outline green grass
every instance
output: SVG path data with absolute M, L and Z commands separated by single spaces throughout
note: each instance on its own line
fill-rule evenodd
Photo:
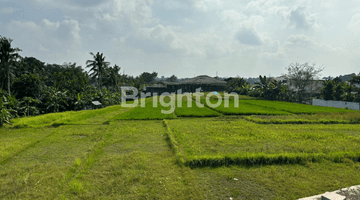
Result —
M 237 95 L 239 98 L 239 100 L 256 100 L 260 98 L 255 97 L 251 97 L 246 95 Z M 224 92 L 217 92 L 223 99 L 225 95 L 225 93 Z M 214 93 L 212 92 L 204 92 L 204 95 L 205 97 L 211 93 L 212 94 Z M 217 99 L 217 96 L 213 95 L 211 96 L 210 97 L 210 98 L 215 99 Z M 230 96 L 230 99 L 233 99 L 233 96 L 228 93 L 226 94 Z M 195 94 L 197 94 L 196 92 Z
M 213 168 L 208 167 L 204 168 L 196 168 L 192 170 L 196 175 L 196 181 L 204 195 L 204 199 L 228 199 L 231 197 L 234 199 L 266 199 L 283 200 L 296 199 L 321 194 L 327 191 L 334 191 L 343 188 L 359 184 L 360 176 L 358 172 L 360 169 L 360 162 L 349 161 L 342 163 L 336 163 L 325 161 L 322 163 L 313 163 L 309 162 L 303 165 L 272 165 L 245 167 L 247 166 L 233 166 Z
M 256 101 L 252 100 L 248 100 L 250 101 L 243 101 L 248 104 L 266 107 L 280 110 L 296 114 L 313 114 L 323 112 L 327 113 L 334 112 L 359 112 L 357 111 L 339 108 L 325 107 L 308 105 L 295 103 L 277 101 L 257 100 Z
M 101 118 L 104 122 L 110 118 L 106 116 L 112 116 L 116 113 L 119 114 L 123 112 L 127 111 L 131 108 L 123 108 L 119 105 L 114 105 L 116 106 L 111 106 L 101 109 L 92 110 L 74 111 L 47 114 L 38 116 L 19 118 L 14 119 L 13 122 L 14 127 L 19 127 L 17 128 L 26 127 L 42 127 L 54 125 L 59 124 L 81 124 L 94 123 L 94 118 L 97 119 Z
M 32 128 L 14 129 L 10 129 L 2 128 L 0 131 L 1 132 L 0 137 L 1 144 L 0 147 L 0 163 L 23 151 L 25 149 L 30 147 L 40 141 L 53 132 L 53 129 L 40 128 L 36 129 Z
M 256 123 L 263 124 L 356 124 L 360 123 L 360 113 L 358 112 L 351 112 L 347 113 L 326 113 L 308 114 L 304 114 L 285 116 L 250 116 L 245 118 L 245 119 Z
M 327 159 L 337 162 L 346 157 L 355 160 L 360 160 L 360 153 L 358 147 L 360 140 L 360 125 L 299 125 L 295 126 L 291 125 L 261 125 L 252 123 L 242 119 L 235 119 L 221 121 L 216 119 L 189 119 L 167 121 L 170 128 L 179 145 L 180 152 L 184 155 L 185 164 L 191 166 L 209 166 L 234 165 L 276 164 L 295 163 L 303 163 L 307 161 L 320 161 Z
M 87 125 L 78 125 L 76 126 L 63 126 L 56 128 L 46 128 L 52 131 L 51 135 L 29 147 L 22 147 L 25 149 L 19 153 L 15 154 L 5 162 L 0 163 L 0 186 L 0 199 L 22 199 L 26 198 L 35 199 L 54 198 L 73 177 L 81 163 L 97 145 L 101 142 L 104 137 L 108 127 L 99 125 L 85 126 Z M 25 130 L 22 134 L 27 135 L 26 131 L 31 133 L 33 129 L 23 129 Z
M 180 108 L 178 105 L 178 101 L 176 101 L 176 107 L 175 112 L 178 117 L 213 117 L 221 115 L 217 112 L 210 109 L 206 107 L 205 106 L 201 108 L 196 105 L 196 102 L 191 99 L 190 98 L 191 103 L 191 107 L 188 107 L 188 102 L 186 97 L 182 97 L 182 103 Z
M 113 198 L 120 199 L 202 199 L 201 195 L 198 191 L 196 186 L 192 183 L 193 175 L 190 169 L 182 168 L 175 164 L 173 155 L 166 142 L 166 132 L 161 121 L 119 121 L 109 127 L 114 131 L 105 141 L 101 151 L 94 159 L 94 161 L 88 169 L 74 178 L 61 196 L 72 199 L 76 198 L 83 199 Z
M 117 116 L 112 119 L 115 120 L 131 120 L 135 119 L 138 120 L 159 119 L 168 119 L 176 117 L 174 113 L 174 112 L 170 114 L 164 114 L 160 111 L 169 111 L 171 108 L 171 106 L 165 107 L 161 105 L 159 99 L 155 108 L 153 105 L 153 97 L 150 98 L 142 99 L 141 99 L 137 107 L 134 108 L 129 111 Z M 171 101 L 170 97 L 166 97 L 164 100 L 165 103 L 169 103 L 169 106 Z M 145 106 L 141 108 L 141 101 L 145 101 Z M 173 103 L 175 108 L 175 96 Z
M 243 100 L 240 100 L 238 106 L 235 105 L 235 100 L 231 99 L 230 98 L 228 107 L 225 107 L 225 101 L 222 100 L 220 105 L 217 107 L 211 108 L 214 110 L 218 112 L 222 113 L 226 115 L 289 115 L 290 113 L 272 108 L 269 108 L 261 106 L 243 103 L 247 101 Z M 210 108 L 211 106 L 206 103 L 206 99 L 201 97 L 200 102 Z M 209 99 L 210 103 L 214 105 L 218 102 L 218 99 Z M 255 100 L 258 101 L 260 100 Z
M 0 127 L 0 199 L 230 199 L 295 199 L 360 184 L 360 153 L 358 148 L 360 141 L 360 124 L 316 124 L 317 123 L 338 122 L 345 123 L 358 120 L 358 112 L 336 113 L 320 113 L 312 115 L 254 116 L 223 116 L 208 118 L 182 118 L 172 119 L 176 115 L 170 115 L 169 119 L 160 120 L 116 120 L 122 117 L 132 119 L 147 116 L 151 119 L 163 119 L 160 108 L 152 110 L 152 99 L 145 100 L 149 108 L 142 110 L 117 106 L 92 111 L 66 112 L 28 118 L 16 119 L 14 126 Z M 198 110 L 194 107 L 196 116 L 201 116 L 207 108 Z M 285 124 L 292 122 L 301 123 L 297 121 L 314 124 Z M 64 124 L 61 126 L 50 126 L 56 124 Z M 187 110 L 184 115 L 193 111 Z

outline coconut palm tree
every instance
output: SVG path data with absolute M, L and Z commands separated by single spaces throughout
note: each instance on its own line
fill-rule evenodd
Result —
M 13 40 L 9 38 L 9 39 L 5 37 L 0 36 L 0 65 L 2 73 L 1 77 L 5 77 L 7 76 L 7 81 L 8 93 L 10 96 L 10 75 L 12 75 L 11 72 L 11 64 L 18 58 L 20 58 L 20 56 L 17 52 L 22 50 L 18 48 L 11 48 L 11 43 Z
M 120 69 L 121 69 L 118 65 L 114 65 L 114 67 L 110 68 L 109 78 L 111 83 L 114 88 L 115 91 L 118 91 L 118 88 L 120 80 Z
M 85 67 L 90 68 L 90 72 L 93 72 L 89 75 L 93 78 L 98 78 L 98 84 L 100 90 L 101 88 L 101 78 L 105 75 L 107 66 L 111 63 L 108 62 L 105 62 L 105 55 L 104 57 L 102 52 L 101 55 L 98 51 L 96 55 L 95 55 L 91 52 L 90 51 L 90 55 L 92 55 L 94 60 L 87 60 L 86 62 L 87 66 Z

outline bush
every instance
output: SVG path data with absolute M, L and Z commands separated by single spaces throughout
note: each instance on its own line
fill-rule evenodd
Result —
M 4 125 L 3 124 L 7 123 L 10 124 L 11 122 L 12 114 L 11 116 L 10 109 L 7 109 L 6 106 L 8 103 L 7 104 L 7 100 L 4 95 L 1 99 L 0 97 L 0 127 Z

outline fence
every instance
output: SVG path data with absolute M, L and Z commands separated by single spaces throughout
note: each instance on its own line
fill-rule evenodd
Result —
M 360 110 L 360 104 L 355 102 L 351 102 L 337 101 L 328 100 L 316 99 L 312 99 L 312 105 L 328 107 L 343 108 L 347 108 L 353 110 Z

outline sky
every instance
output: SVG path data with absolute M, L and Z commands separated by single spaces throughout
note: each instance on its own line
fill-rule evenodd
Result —
M 136 77 L 143 72 L 158 72 L 158 77 L 175 75 L 180 78 L 204 75 L 226 77 L 257 77 L 261 75 L 279 76 L 286 73 L 286 68 L 292 63 L 316 63 L 316 67 L 325 67 L 321 76 L 334 76 L 360 72 L 360 0 L 354 0 L 224 0 L 89 0 L 0 0 L 0 36 L 13 39 L 12 46 L 21 48 L 20 56 L 34 57 L 46 63 L 52 64 L 74 63 L 85 68 L 87 60 L 94 59 L 89 53 L 102 52 L 111 66 L 116 64 L 121 67 L 121 71 Z

